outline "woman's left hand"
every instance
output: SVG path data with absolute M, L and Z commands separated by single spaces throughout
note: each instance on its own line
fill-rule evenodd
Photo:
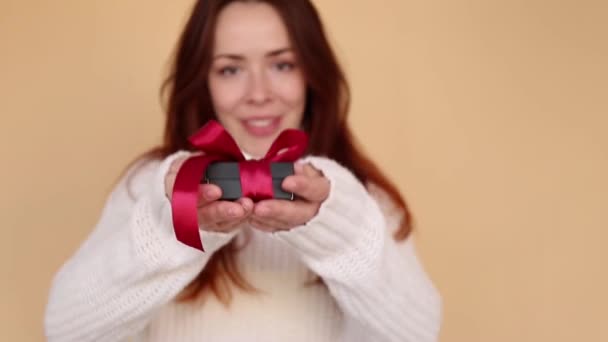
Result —
M 284 190 L 295 194 L 298 198 L 293 201 L 272 199 L 261 201 L 255 204 L 253 211 L 249 219 L 250 224 L 257 229 L 270 232 L 286 230 L 305 224 L 313 218 L 317 213 L 322 203 L 326 200 L 329 195 L 330 187 L 329 180 L 323 176 L 322 172 L 316 169 L 310 164 L 302 164 L 296 163 L 294 166 L 294 175 L 286 177 L 282 184 Z

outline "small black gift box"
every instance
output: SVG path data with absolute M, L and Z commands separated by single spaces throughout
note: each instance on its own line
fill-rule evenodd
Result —
M 200 183 L 210 183 L 219 186 L 222 190 L 222 195 L 221 199 L 226 200 L 236 200 L 242 197 L 242 190 L 239 165 L 239 162 L 215 162 L 208 166 L 204 177 Z M 286 177 L 294 174 L 294 168 L 293 163 L 287 162 L 270 163 L 270 169 L 272 177 L 272 186 L 274 198 L 279 199 L 294 200 L 294 194 L 283 190 L 281 184 Z

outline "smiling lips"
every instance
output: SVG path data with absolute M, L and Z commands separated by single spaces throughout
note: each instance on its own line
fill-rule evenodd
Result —
M 281 117 L 270 117 L 255 117 L 246 119 L 242 119 L 241 122 L 248 133 L 254 136 L 261 137 L 266 137 L 275 134 L 279 127 L 281 122 Z

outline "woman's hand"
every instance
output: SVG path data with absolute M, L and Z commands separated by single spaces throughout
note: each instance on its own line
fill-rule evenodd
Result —
M 270 232 L 290 229 L 304 224 L 311 220 L 317 213 L 322 203 L 326 200 L 329 195 L 330 187 L 329 180 L 323 176 L 321 172 L 309 164 L 299 164 L 294 164 L 295 174 L 284 179 L 282 186 L 285 191 L 293 192 L 298 198 L 294 201 L 280 200 L 266 200 L 256 203 L 253 209 L 253 213 L 249 218 L 249 222 L 254 228 Z
M 202 226 L 202 229 L 210 231 L 228 232 L 233 230 L 246 220 L 251 214 L 254 207 L 253 201 L 248 198 L 242 198 L 235 202 L 227 201 L 218 201 L 222 195 L 221 188 L 212 184 L 199 184 L 198 209 L 198 219 Z M 175 160 L 171 165 L 165 177 L 165 193 L 168 199 L 171 200 L 174 185 L 177 173 L 181 166 L 189 157 L 183 157 Z

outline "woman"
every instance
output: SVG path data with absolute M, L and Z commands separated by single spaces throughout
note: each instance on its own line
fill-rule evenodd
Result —
M 436 341 L 440 322 L 440 298 L 417 259 L 409 234 L 411 222 L 404 202 L 394 186 L 355 145 L 346 122 L 349 98 L 346 80 L 327 41 L 316 10 L 308 0 L 274 0 L 256 1 L 198 0 L 180 40 L 172 74 L 165 85 L 170 92 L 164 144 L 146 154 L 115 187 L 92 234 L 55 276 L 44 321 L 49 341 L 118 341 L 129 337 L 149 341 Z M 284 180 L 283 188 L 298 195 L 296 201 L 268 200 L 255 203 L 246 197 L 233 202 L 219 200 L 222 191 L 214 185 L 200 186 L 198 216 L 205 253 L 177 242 L 173 230 L 170 201 L 177 171 L 185 160 L 194 154 L 186 139 L 211 119 L 217 119 L 228 131 L 248 158 L 262 157 L 282 129 L 302 128 L 310 135 L 309 155 L 297 163 L 296 174 Z

